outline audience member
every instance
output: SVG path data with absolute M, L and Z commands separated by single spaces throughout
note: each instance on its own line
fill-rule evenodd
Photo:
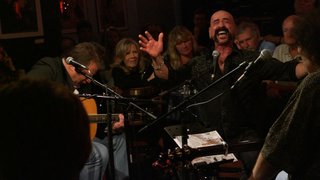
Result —
M 112 73 L 112 77 L 114 81 L 115 89 L 125 97 L 129 97 L 147 99 L 156 97 L 160 91 L 160 85 L 159 79 L 155 77 L 150 60 L 144 58 L 141 54 L 138 43 L 134 40 L 130 38 L 124 38 L 118 42 L 115 48 L 114 65 L 113 63 L 111 71 Z M 132 142 L 138 138 L 144 142 L 146 142 L 149 150 L 156 150 L 153 148 L 157 148 L 160 142 L 159 139 L 160 133 L 163 131 L 160 129 L 153 129 L 151 137 L 149 133 L 145 136 L 136 137 L 134 123 L 131 123 L 131 128 L 128 132 L 132 135 L 128 137 L 128 142 L 132 146 Z M 127 109 L 128 113 L 133 115 L 129 122 L 137 122 L 140 120 L 141 124 L 150 121 L 150 117 L 146 114 L 142 112 L 135 108 L 128 109 L 128 104 L 124 104 L 124 106 L 120 103 L 118 103 L 117 109 Z M 134 102 L 142 108 L 153 114 L 159 114 L 161 110 L 160 105 L 156 103 L 150 102 L 146 103 L 137 101 L 138 102 Z M 138 147 L 129 146 L 132 148 L 136 148 Z
M 245 77 L 240 81 L 230 90 L 238 78 L 243 72 L 244 68 L 235 72 L 214 86 L 212 86 L 203 93 L 199 95 L 197 101 L 206 101 L 210 98 L 217 97 L 217 98 L 208 102 L 201 106 L 199 116 L 203 124 L 207 127 L 218 130 L 226 141 L 232 143 L 240 143 L 243 141 L 255 141 L 264 138 L 266 129 L 266 124 L 273 122 L 273 119 L 268 119 L 268 113 L 266 108 L 264 108 L 265 95 L 261 88 L 261 81 L 264 79 L 280 79 L 297 80 L 297 78 L 302 78 L 305 74 L 305 70 L 302 65 L 295 61 L 283 63 L 269 57 L 266 61 L 260 60 L 253 65 L 254 69 L 247 72 Z M 254 61 L 260 53 L 256 51 L 239 51 L 233 44 L 237 28 L 233 16 L 228 12 L 221 10 L 214 13 L 211 17 L 209 32 L 210 37 L 214 42 L 215 48 L 220 54 L 215 63 L 211 54 L 193 58 L 193 63 L 186 69 L 192 76 L 195 79 L 194 84 L 198 90 L 202 90 L 236 68 L 245 61 Z M 146 52 L 155 59 L 154 63 L 160 63 L 163 58 L 161 54 L 163 50 L 162 33 L 159 36 L 157 41 L 146 31 L 146 37 L 139 35 L 141 48 L 140 49 Z M 240 159 L 244 161 L 247 171 L 250 171 L 257 155 L 257 151 L 256 152 L 240 153 Z M 168 67 L 163 64 L 158 71 Z
M 318 7 L 318 5 L 319 1 L 317 0 L 294 0 L 294 13 L 297 15 L 304 15 L 308 13 L 313 10 L 317 9 Z
M 169 77 L 166 79 L 170 79 L 173 83 L 173 85 L 176 85 L 180 83 L 184 80 L 186 80 L 192 78 L 182 71 L 181 70 L 183 69 L 190 63 L 192 58 L 198 55 L 206 53 L 206 51 L 200 52 L 196 40 L 195 40 L 193 35 L 186 27 L 182 26 L 176 26 L 170 31 L 168 39 L 168 47 L 166 52 L 164 56 L 164 62 L 167 66 L 169 70 L 169 74 L 168 72 Z M 156 68 L 155 71 L 157 71 Z
M 124 38 L 117 43 L 115 50 L 114 63 L 112 66 L 112 76 L 114 80 L 114 85 L 127 93 L 128 95 L 128 91 L 132 88 L 137 88 L 150 86 L 156 84 L 152 84 L 156 81 L 151 65 L 147 60 L 142 58 L 140 52 L 138 43 L 132 39 L 128 38 Z
M 265 49 L 270 51 L 270 53 L 273 53 L 275 46 L 272 42 L 264 41 L 260 35 L 260 31 L 259 28 L 254 22 L 244 21 L 238 25 L 238 31 L 236 36 L 235 37 L 235 43 L 239 49 L 242 49 L 256 51 L 261 51 Z
M 67 87 L 71 92 L 78 93 L 78 88 L 83 85 L 88 84 L 92 81 L 86 78 L 83 74 L 90 76 L 94 75 L 98 70 L 102 55 L 98 54 L 104 51 L 93 43 L 84 42 L 77 45 L 67 54 L 61 57 L 51 58 L 47 57 L 42 59 L 35 64 L 27 74 L 28 77 L 38 79 L 45 79 L 58 82 Z M 86 163 L 84 168 L 81 173 L 80 179 L 102 179 L 105 171 L 108 160 L 108 153 L 107 148 L 102 144 L 107 144 L 106 140 L 101 140 L 97 138 L 93 141 L 93 149 L 87 162 Z M 127 163 L 126 144 L 124 136 L 113 136 L 114 144 L 116 177 L 128 176 L 128 171 L 121 171 L 126 168 Z M 88 70 L 77 68 L 72 65 L 67 63 L 66 60 L 69 56 L 75 61 L 86 66 Z M 113 124 L 114 127 L 123 127 L 123 118 L 120 117 L 120 121 Z
M 198 45 L 200 49 L 207 50 L 209 47 L 210 49 L 210 41 L 208 33 L 208 29 L 209 27 L 207 15 L 206 11 L 202 8 L 199 8 L 194 11 L 193 20 L 194 27 L 193 28 L 193 34 Z
M 319 120 L 320 115 L 318 110 L 320 106 L 319 102 L 320 88 L 320 55 L 318 45 L 319 41 L 320 23 L 320 19 L 314 17 L 320 17 L 320 11 L 314 11 L 309 14 L 299 19 L 292 33 L 293 33 L 299 47 L 299 51 L 302 57 L 302 63 L 306 68 L 308 72 L 307 76 L 301 83 L 290 99 L 286 107 L 275 123 L 271 127 L 262 149 L 257 160 L 250 179 L 253 180 L 257 179 L 261 180 L 268 179 L 273 179 L 280 170 L 284 170 L 290 175 L 290 179 L 320 179 L 319 165 L 320 159 L 318 153 L 312 153 L 309 159 L 310 152 L 318 152 L 320 148 L 318 144 L 320 138 L 319 129 Z M 309 155 L 307 158 L 305 155 Z
M 318 0 L 294 0 L 294 13 L 297 15 L 303 15 L 313 10 L 318 8 Z M 272 42 L 277 45 L 284 43 L 283 41 L 283 37 L 282 36 L 278 36 L 270 34 L 264 36 L 264 40 L 266 40 Z
M 2 119 L 3 121 L 0 130 L 0 142 L 1 146 L 0 153 L 0 179 L 11 180 L 23 179 L 26 180 L 54 180 L 61 179 L 78 180 L 80 172 L 89 156 L 91 149 L 91 144 L 89 136 L 88 116 L 79 99 L 65 88 L 59 84 L 46 81 L 34 81 L 27 79 L 7 84 L 0 88 L 0 98 Z
M 298 52 L 298 48 L 295 37 L 293 36 L 292 32 L 295 25 L 299 18 L 299 16 L 295 15 L 290 15 L 284 20 L 282 25 L 283 37 L 283 44 L 277 46 L 273 54 L 273 57 L 283 62 L 290 61 L 294 59 L 300 59 L 300 56 Z
M 202 53 L 206 53 L 205 51 L 201 52 L 199 51 L 198 46 L 196 42 L 192 33 L 186 27 L 182 26 L 175 26 L 170 32 L 168 38 L 168 47 L 165 52 L 163 58 L 162 56 L 158 58 L 154 58 L 152 62 L 155 76 L 159 78 L 167 80 L 171 79 L 169 87 L 171 87 L 180 83 L 184 80 L 190 79 L 191 78 L 190 74 L 185 73 L 183 70 L 191 61 L 190 60 L 197 55 L 199 55 Z M 163 38 L 163 32 L 159 36 L 161 44 L 163 52 L 163 42 L 161 41 Z
M 169 94 L 166 98 L 168 99 L 168 110 L 170 110 L 182 101 L 186 97 L 192 94 L 194 90 L 192 84 L 187 81 L 191 79 L 190 73 L 186 73 L 184 69 L 188 67 L 194 57 L 202 54 L 206 54 L 208 51 L 203 48 L 199 48 L 199 47 L 191 31 L 186 28 L 185 26 L 177 25 L 169 32 L 167 49 L 164 54 L 163 59 L 164 64 L 167 66 L 169 72 L 167 74 L 160 69 L 154 69 L 155 73 L 161 77 L 161 75 L 169 75 L 164 79 L 169 79 L 164 84 L 168 90 Z M 180 124 L 180 117 L 181 113 L 175 112 L 166 118 L 170 119 L 169 124 L 176 124 L 178 121 Z

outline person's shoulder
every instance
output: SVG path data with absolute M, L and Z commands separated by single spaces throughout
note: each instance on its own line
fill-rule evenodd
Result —
M 282 50 L 289 49 L 289 46 L 286 44 L 281 44 L 277 46 L 276 46 L 275 50 L 279 50 L 277 51 Z
M 60 64 L 62 63 L 62 58 L 60 57 L 44 57 L 40 59 L 36 64 L 47 64 L 51 65 Z
M 264 46 L 262 45 L 271 46 L 275 46 L 275 44 L 273 42 L 265 40 L 262 40 L 261 45 Z
M 188 66 L 191 70 L 191 74 L 198 74 L 202 72 L 208 71 L 208 69 L 212 68 L 213 64 L 212 59 L 212 55 L 208 54 L 204 55 L 202 55 L 193 57 L 189 63 L 187 64 Z
M 299 85 L 297 91 L 299 88 L 299 94 L 300 97 L 304 96 L 305 98 L 309 98 L 311 102 L 313 99 L 317 99 L 320 98 L 320 71 L 318 70 L 317 72 L 309 73 L 303 80 Z
M 189 64 L 198 63 L 204 62 L 209 60 L 213 57 L 212 56 L 208 51 L 207 53 L 201 54 L 199 54 L 193 57 L 189 63 Z
M 112 67 L 112 71 L 123 71 L 123 70 L 120 65 L 117 65 Z
M 233 63 L 240 63 L 246 61 L 253 61 L 257 59 L 259 57 L 260 53 L 259 51 L 245 50 L 234 50 L 231 55 Z
M 62 64 L 62 58 L 60 57 L 44 57 L 39 60 L 32 66 L 31 70 L 32 72 L 32 69 L 37 69 L 41 68 L 42 69 L 46 67 L 55 69 L 60 67 Z
M 309 86 L 320 86 L 320 70 L 318 70 L 318 71 L 310 73 L 305 77 L 305 84 Z
M 125 73 L 124 69 L 119 65 L 115 65 L 117 66 L 113 66 L 111 70 L 112 76 L 115 76 L 116 75 Z
M 269 41 L 263 40 L 260 45 L 259 49 L 260 51 L 264 49 L 271 50 L 269 51 L 274 51 L 274 50 L 276 46 L 275 44 Z
M 62 69 L 62 59 L 59 57 L 44 57 L 35 63 L 28 72 L 27 75 L 27 77 L 40 79 L 48 79 L 55 80 L 55 79 L 58 73 L 59 75 Z

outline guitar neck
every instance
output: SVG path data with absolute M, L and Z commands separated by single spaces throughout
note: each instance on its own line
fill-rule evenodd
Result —
M 89 122 L 92 123 L 108 123 L 108 122 L 110 119 L 109 114 L 88 114 L 89 118 Z M 114 121 L 119 121 L 119 114 L 112 114 L 111 116 L 111 120 Z

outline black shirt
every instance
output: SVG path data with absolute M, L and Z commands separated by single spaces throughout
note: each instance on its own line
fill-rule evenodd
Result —
M 234 49 L 232 53 L 226 58 L 224 66 L 224 72 L 220 71 L 219 67 L 210 54 L 193 58 L 185 73 L 190 73 L 192 81 L 198 92 L 207 87 L 212 83 L 218 80 L 221 80 L 196 97 L 193 102 L 201 102 L 206 101 L 212 98 L 217 98 L 205 104 L 194 108 L 198 112 L 200 119 L 204 126 L 216 130 L 223 135 L 225 139 L 232 139 L 237 138 L 241 140 L 247 136 L 264 137 L 267 130 L 266 124 L 271 124 L 269 117 L 266 106 L 267 99 L 261 82 L 266 79 L 273 80 L 296 80 L 295 71 L 296 62 L 283 63 L 271 57 L 267 59 L 258 61 L 241 81 L 231 91 L 230 88 L 243 72 L 245 67 L 241 68 L 222 80 L 221 77 L 235 69 L 244 61 L 253 61 L 259 56 L 259 52 L 245 51 Z M 222 92 L 224 94 L 219 96 Z

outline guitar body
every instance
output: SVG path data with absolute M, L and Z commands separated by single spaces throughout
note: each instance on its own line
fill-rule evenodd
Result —
M 88 116 L 92 114 L 97 114 L 97 105 L 94 99 L 92 98 L 80 98 L 81 101 L 88 115 Z M 88 124 L 90 125 L 90 136 L 91 140 L 93 140 L 96 134 L 97 130 L 97 123 L 92 123 Z

